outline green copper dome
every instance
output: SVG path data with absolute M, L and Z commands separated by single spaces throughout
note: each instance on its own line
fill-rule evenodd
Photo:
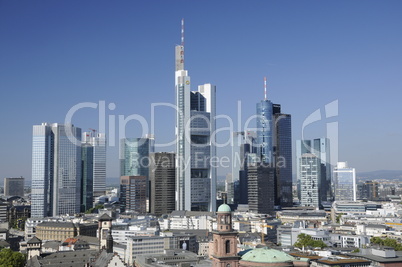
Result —
M 261 248 L 256 248 L 248 252 L 241 257 L 241 261 L 253 262 L 264 263 L 272 263 L 287 262 L 294 261 L 294 258 L 284 252 L 278 250 L 272 249 L 266 248 L 268 247 L 265 247 Z
M 231 212 L 231 207 L 230 209 L 229 205 L 225 204 L 223 204 L 219 206 L 218 211 L 219 212 Z

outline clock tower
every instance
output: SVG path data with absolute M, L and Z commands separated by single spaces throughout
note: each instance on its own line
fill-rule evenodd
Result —
M 238 267 L 240 258 L 237 254 L 237 239 L 238 235 L 237 231 L 234 231 L 232 227 L 232 220 L 231 211 L 230 207 L 226 203 L 219 206 L 217 213 L 217 229 L 213 233 L 213 267 Z

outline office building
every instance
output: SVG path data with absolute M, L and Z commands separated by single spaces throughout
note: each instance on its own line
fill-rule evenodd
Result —
M 275 205 L 282 207 L 293 207 L 293 197 L 292 188 L 293 184 L 292 171 L 292 147 L 291 124 L 291 114 L 282 114 L 280 110 L 280 105 L 274 103 L 274 135 L 273 142 L 274 146 L 275 174 Z
M 355 169 L 348 167 L 346 162 L 338 162 L 336 168 L 334 168 L 334 181 L 335 197 L 335 201 L 357 201 L 356 188 L 356 180 Z
M 81 129 L 69 124 L 66 125 L 54 123 L 54 124 L 43 123 L 42 125 L 33 125 L 33 132 L 32 172 L 32 217 L 38 217 L 55 216 L 63 214 L 74 214 L 80 212 L 81 192 Z
M 18 177 L 20 178 L 5 178 L 4 181 L 4 194 L 6 197 L 17 196 L 23 197 L 24 195 L 24 183 L 25 179 L 22 177 Z
M 256 142 L 258 155 L 261 157 L 261 162 L 268 164 L 274 164 L 273 153 L 273 110 L 273 106 L 272 101 L 265 99 L 258 103 L 257 104 L 257 137 Z
M 175 176 L 176 178 L 175 169 L 175 153 L 158 152 L 160 153 L 151 153 L 150 158 L 149 177 L 151 186 L 150 201 L 150 213 L 157 215 L 168 214 L 175 210 Z
M 215 139 L 215 112 L 216 87 L 210 84 L 205 84 L 198 87 L 198 91 L 194 92 L 190 92 L 190 78 L 188 75 L 188 71 L 184 69 L 184 46 L 183 39 L 181 45 L 177 45 L 175 49 L 176 53 L 175 57 L 176 61 L 175 81 L 176 103 L 177 110 L 176 113 L 176 203 L 176 210 L 211 211 L 215 211 L 216 207 L 216 168 L 211 165 L 211 158 L 214 158 L 216 154 Z M 185 26 L 183 20 L 181 25 Z
M 379 196 L 379 182 L 368 180 L 370 181 L 364 181 L 357 184 L 357 199 L 366 200 L 378 200 Z
M 96 130 L 92 129 L 92 132 L 84 132 L 82 136 L 83 144 L 88 147 L 91 146 L 92 148 L 92 180 L 91 185 L 92 183 L 92 189 L 90 189 L 94 198 L 104 195 L 106 192 L 106 135 L 103 133 L 96 133 Z
M 154 141 L 153 137 L 148 136 L 144 138 L 127 138 L 121 139 L 120 144 L 120 158 L 121 176 L 143 176 L 148 177 L 149 171 L 149 154 L 154 152 Z
M 298 185 L 298 196 L 299 200 L 301 199 L 300 194 L 300 186 L 301 176 L 300 163 L 301 155 L 309 153 L 313 153 L 312 152 L 311 140 L 296 140 L 296 177 Z
M 291 115 L 281 113 L 281 104 L 274 104 L 269 100 L 267 99 L 266 78 L 264 78 L 264 100 L 257 104 L 257 136 L 256 140 L 257 150 L 257 154 L 261 162 L 275 168 L 274 192 L 275 198 L 275 206 L 290 207 L 293 205 L 292 185 L 292 156 L 291 121 Z
M 93 171 L 94 147 L 88 143 L 82 143 L 82 169 L 81 192 L 81 212 L 84 212 L 89 209 L 93 207 Z
M 330 163 L 330 143 L 328 138 L 319 138 L 312 140 L 296 140 L 296 156 L 297 168 L 298 190 L 299 199 L 301 200 L 304 189 L 301 186 L 302 178 L 301 161 L 302 155 L 307 154 L 314 154 L 319 161 L 318 183 L 319 187 L 319 204 L 321 207 L 323 202 L 329 202 L 333 200 L 332 177 L 332 167 Z
M 320 173 L 321 177 L 320 178 L 320 202 L 329 201 L 333 201 L 332 182 L 331 184 L 332 178 L 332 167 L 330 163 L 330 143 L 328 138 L 319 138 L 313 140 L 313 148 L 312 153 L 316 155 L 320 160 L 320 169 L 321 167 Z
M 300 201 L 302 206 L 308 206 L 319 207 L 321 203 L 320 200 L 320 174 L 321 170 L 320 165 L 320 159 L 315 155 L 310 153 L 306 153 L 301 155 L 300 162 L 300 167 L 301 197 Z
M 245 131 L 243 132 L 232 132 L 232 174 L 231 178 L 227 183 L 227 189 L 228 194 L 227 203 L 230 204 L 247 204 L 248 200 L 248 195 L 247 190 L 248 186 L 247 175 L 247 155 L 250 153 L 256 153 L 255 146 L 256 133 L 251 131 Z
M 274 210 L 274 205 L 275 201 L 274 190 L 275 168 L 269 167 L 262 163 L 258 162 L 250 162 L 248 167 L 248 171 L 247 175 L 248 179 L 248 200 L 249 210 L 252 212 L 266 214 L 273 214 Z
M 132 211 L 137 212 L 144 215 L 147 211 L 148 201 L 147 196 L 148 182 L 146 176 L 121 176 L 120 181 L 120 203 L 122 212 L 128 211 Z

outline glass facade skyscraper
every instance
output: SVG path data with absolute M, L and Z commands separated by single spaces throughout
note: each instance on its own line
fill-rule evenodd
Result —
M 33 132 L 32 169 L 32 206 L 31 217 L 38 217 L 55 216 L 63 214 L 74 214 L 80 212 L 81 180 L 81 129 L 72 125 L 52 124 L 44 123 L 41 125 L 33 125 Z
M 357 201 L 356 190 L 356 180 L 355 169 L 348 167 L 346 162 L 338 162 L 336 168 L 334 168 L 334 181 L 335 197 L 335 201 Z
M 269 164 L 273 164 L 273 105 L 271 101 L 267 100 L 263 100 L 257 104 L 257 137 L 256 141 L 257 149 L 257 153 L 261 158 L 261 162 Z
M 194 92 L 190 92 L 190 78 L 188 75 L 188 71 L 184 69 L 184 44 L 175 46 L 175 59 L 176 65 L 175 74 L 176 112 L 176 210 L 211 211 L 216 211 L 216 167 L 211 166 L 211 161 L 216 155 L 215 137 L 216 91 L 216 86 L 209 84 L 205 84 L 198 87 L 198 91 Z
M 149 167 L 149 154 L 154 151 L 153 138 L 148 138 L 129 138 L 121 139 L 120 144 L 120 160 L 121 176 L 143 176 L 148 177 Z
M 292 147 L 291 124 L 291 115 L 287 114 L 275 113 L 274 116 L 275 121 L 274 126 L 274 151 L 275 167 L 276 171 L 275 176 L 275 205 L 283 207 L 293 207 L 293 200 L 292 187 L 293 183 L 292 174 Z
M 82 170 L 81 191 L 82 189 L 81 196 L 81 212 L 84 212 L 93 206 L 93 170 L 94 170 L 93 166 L 94 160 L 93 162 L 94 147 L 88 143 L 82 143 Z

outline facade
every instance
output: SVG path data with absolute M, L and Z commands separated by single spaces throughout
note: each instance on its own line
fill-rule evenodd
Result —
M 147 195 L 148 181 L 146 176 L 121 176 L 120 183 L 120 203 L 122 212 L 127 211 L 134 211 L 143 214 L 147 212 L 147 201 L 148 203 Z
M 87 143 L 82 143 L 82 169 L 81 192 L 81 212 L 84 212 L 93 206 L 93 165 L 94 147 Z
M 321 202 L 320 201 L 320 174 L 321 170 L 320 165 L 320 160 L 313 154 L 306 154 L 301 155 L 300 162 L 300 168 L 301 190 L 301 197 L 300 201 L 302 206 L 308 206 L 319 207 Z
M 273 164 L 273 131 L 274 127 L 273 118 L 273 103 L 269 100 L 265 99 L 258 103 L 256 107 L 257 111 L 257 137 L 256 141 L 257 149 L 257 153 L 261 158 L 261 162 L 268 164 Z
M 120 148 L 120 160 L 121 176 L 143 176 L 148 177 L 149 171 L 149 154 L 154 151 L 154 139 L 148 136 L 144 138 L 129 138 L 121 139 Z
M 94 151 L 93 152 L 93 193 L 94 197 L 100 196 L 105 194 L 106 190 L 106 135 L 103 133 L 99 133 L 94 137 L 92 137 L 91 142 Z
M 63 241 L 68 238 L 72 238 L 78 235 L 92 236 L 96 236 L 97 224 L 76 224 L 69 222 L 42 222 L 36 226 L 36 237 L 42 240 L 52 240 Z
M 266 79 L 264 79 L 265 98 L 259 103 L 257 103 L 257 136 L 256 140 L 257 156 L 259 161 L 275 169 L 274 190 L 275 206 L 288 207 L 293 206 L 292 183 L 292 156 L 291 121 L 291 114 L 281 114 L 281 106 L 278 104 L 273 104 L 266 96 Z
M 228 191 L 227 202 L 229 204 L 248 204 L 248 195 L 247 162 L 247 158 L 249 153 L 255 153 L 255 145 L 256 133 L 251 131 L 245 131 L 243 132 L 233 132 L 232 136 L 233 140 L 232 144 L 232 175 L 231 179 L 227 184 L 227 193 Z
M 248 200 L 249 210 L 256 213 L 271 214 L 274 212 L 274 205 L 275 199 L 274 194 L 274 190 L 275 168 L 269 167 L 261 163 L 257 162 L 249 165 L 247 174 L 248 178 Z
M 62 214 L 74 214 L 80 212 L 81 192 L 81 129 L 72 125 L 52 124 L 44 123 L 41 125 L 33 125 L 33 132 L 32 169 L 32 216 L 37 217 L 56 216 Z
M 7 196 L 17 196 L 24 197 L 24 183 L 25 179 L 22 177 L 18 178 L 5 178 L 4 181 L 4 195 Z
M 150 160 L 149 175 L 151 187 L 150 200 L 150 213 L 157 215 L 168 214 L 175 210 L 175 176 L 176 178 L 175 169 L 175 153 L 170 153 L 163 152 L 159 153 L 150 153 Z
M 334 168 L 334 178 L 335 200 L 338 201 L 357 201 L 356 186 L 356 178 L 355 169 L 348 167 L 346 162 L 338 162 L 336 168 Z
M 125 262 L 132 266 L 138 257 L 142 255 L 153 254 L 162 254 L 168 250 L 175 250 L 180 249 L 196 253 L 196 236 L 192 235 L 173 235 L 171 236 L 164 236 L 144 237 L 146 236 L 139 237 L 135 237 L 129 238 L 129 242 L 127 242 L 127 247 L 125 255 Z M 182 245 L 186 244 L 184 248 Z
M 274 113 L 274 149 L 275 167 L 276 171 L 275 176 L 275 205 L 283 207 L 293 207 L 293 198 L 292 187 L 293 183 L 292 174 L 292 148 L 291 125 L 291 114 L 284 114 L 280 113 L 280 109 L 280 105 L 276 105 L 275 111 L 277 110 L 279 113 Z
M 323 202 L 329 201 L 333 201 L 332 182 L 332 170 L 331 172 L 332 167 L 330 163 L 330 143 L 328 138 L 319 138 L 312 140 L 296 140 L 296 153 L 297 171 L 297 175 L 299 199 L 301 199 L 301 192 L 304 191 L 300 188 L 301 178 L 301 168 L 300 164 L 302 155 L 305 154 L 312 154 L 316 156 L 319 160 L 319 167 L 320 169 L 318 179 L 320 187 L 319 188 L 320 195 L 319 198 L 319 205 Z
M 313 149 L 312 153 L 317 156 L 320 160 L 320 203 L 324 201 L 332 201 L 333 197 L 332 187 L 331 182 L 332 173 L 331 169 L 332 167 L 330 163 L 330 143 L 328 138 L 319 138 L 313 140 Z
M 357 197 L 358 199 L 367 200 L 378 200 L 379 196 L 379 183 L 375 181 L 363 181 L 365 182 L 360 182 L 356 187 L 357 193 Z
M 212 266 L 217 267 L 235 267 L 239 266 L 239 260 L 240 258 L 237 254 L 237 243 L 238 233 L 232 229 L 232 222 L 231 209 L 227 204 L 223 204 L 219 206 L 217 213 L 217 229 L 213 233 L 213 246 L 212 255 L 213 262 Z
M 301 155 L 308 153 L 311 153 L 311 140 L 296 140 L 296 175 L 297 185 L 298 199 L 301 200 L 301 185 L 300 187 L 301 181 L 301 176 L 300 163 Z
M 215 140 L 215 112 L 216 86 L 209 84 L 205 84 L 198 87 L 198 91 L 194 92 L 190 92 L 190 78 L 187 70 L 184 70 L 184 44 L 175 47 L 176 54 L 175 57 L 176 62 L 175 81 L 176 105 L 177 110 L 176 117 L 176 210 L 213 211 L 216 209 L 216 168 L 211 166 L 210 160 L 215 157 L 216 153 Z M 190 162 L 190 168 L 187 166 Z

